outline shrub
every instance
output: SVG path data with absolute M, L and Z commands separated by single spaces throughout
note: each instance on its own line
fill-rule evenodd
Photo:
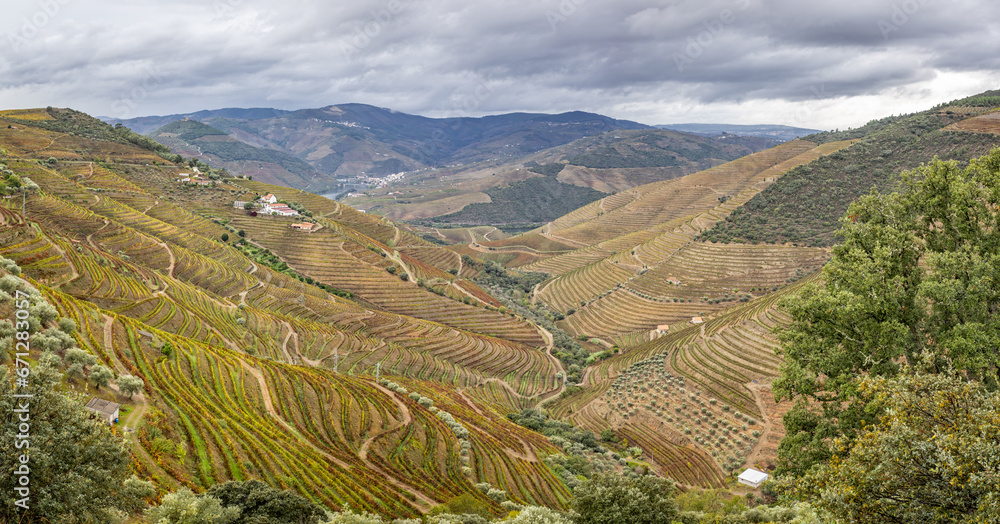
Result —
M 507 493 L 502 490 L 494 488 L 490 488 L 486 494 L 488 498 L 495 501 L 495 502 L 499 503 L 507 499 Z

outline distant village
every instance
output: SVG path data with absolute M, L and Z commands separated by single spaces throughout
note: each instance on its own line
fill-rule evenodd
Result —
M 337 179 L 337 182 L 343 184 L 345 188 L 363 189 L 383 188 L 394 182 L 404 179 L 407 173 L 405 172 L 400 172 L 380 177 L 367 176 L 363 174 L 356 177 Z M 351 193 L 346 196 L 362 196 L 359 194 Z

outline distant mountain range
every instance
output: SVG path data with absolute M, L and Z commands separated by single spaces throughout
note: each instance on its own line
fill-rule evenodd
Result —
M 516 113 L 476 118 L 429 118 L 362 104 L 344 104 L 315 109 L 288 111 L 273 109 L 224 109 L 155 117 L 144 117 L 127 120 L 104 118 L 110 124 L 122 123 L 139 133 L 163 137 L 163 126 L 185 119 L 200 122 L 249 145 L 281 152 L 306 162 L 324 176 L 306 181 L 301 172 L 285 178 L 278 170 L 264 169 L 260 180 L 315 191 L 335 187 L 337 177 L 354 177 L 360 175 L 382 175 L 431 167 L 496 160 L 510 160 L 586 137 L 617 129 L 650 129 L 647 125 L 586 112 L 572 112 L 554 115 L 525 113 Z M 175 151 L 233 163 L 247 163 L 251 173 L 261 156 L 259 151 L 225 145 L 226 154 L 221 157 L 206 151 L 199 152 L 208 141 L 229 140 L 212 135 L 186 136 L 202 144 L 187 142 L 183 132 L 170 137 Z
M 338 179 L 365 176 L 379 177 L 394 173 L 419 171 L 431 168 L 482 163 L 505 164 L 554 147 L 617 130 L 651 130 L 657 127 L 712 137 L 728 134 L 783 141 L 816 131 L 785 126 L 742 126 L 722 124 L 685 124 L 653 126 L 580 111 L 559 114 L 515 113 L 481 117 L 433 118 L 408 114 L 374 106 L 353 103 L 293 111 L 269 108 L 229 108 L 171 115 L 142 117 L 125 120 L 103 117 L 104 122 L 123 125 L 165 143 L 176 153 L 200 158 L 238 174 L 249 174 L 262 181 L 317 192 L 331 191 L 338 187 Z M 170 128 L 177 122 L 193 122 L 207 127 L 199 129 L 191 123 L 183 124 L 181 129 Z
M 666 129 L 712 137 L 724 134 L 769 138 L 785 141 L 803 137 L 821 132 L 820 130 L 779 125 L 744 125 L 700 123 L 684 123 L 682 124 L 667 124 L 654 126 L 661 129 Z

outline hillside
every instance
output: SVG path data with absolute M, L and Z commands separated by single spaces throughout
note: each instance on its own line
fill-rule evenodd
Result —
M 797 243 L 802 245 L 827 246 L 834 242 L 833 232 L 850 202 L 872 189 L 889 190 L 891 177 L 901 171 L 912 169 L 937 157 L 962 163 L 973 157 L 983 155 L 998 144 L 995 128 L 974 125 L 978 117 L 1000 108 L 1000 92 L 994 91 L 944 104 L 916 114 L 879 120 L 854 130 L 817 134 L 806 139 L 818 141 L 858 139 L 858 143 L 826 158 L 798 168 L 736 210 L 724 221 L 705 233 L 703 239 L 727 242 Z
M 497 241 L 481 241 L 451 248 L 457 253 L 500 262 L 523 271 L 550 275 L 530 293 L 530 302 L 556 313 L 555 325 L 591 349 L 581 383 L 547 405 L 552 414 L 595 432 L 610 432 L 651 452 L 650 459 L 658 471 L 667 471 L 681 482 L 706 486 L 723 486 L 727 474 L 747 463 L 773 466 L 778 443 L 785 432 L 780 420 L 791 404 L 775 404 L 769 388 L 781 365 L 772 329 L 787 324 L 787 317 L 777 309 L 777 301 L 813 276 L 829 257 L 827 249 L 699 242 L 695 237 L 791 171 L 850 146 L 851 141 L 819 143 L 797 140 L 680 178 L 638 186 L 601 199 L 550 222 L 532 232 Z
M 145 117 L 128 120 L 107 119 L 111 124 L 121 123 L 142 133 L 150 134 L 170 123 L 187 119 L 201 122 L 229 134 L 232 138 L 259 148 L 272 149 L 306 162 L 325 176 L 322 180 L 285 179 L 274 173 L 274 182 L 291 187 L 314 190 L 336 189 L 338 178 L 388 174 L 456 163 L 472 163 L 517 158 L 581 138 L 616 129 L 643 129 L 645 125 L 584 112 L 573 112 L 556 115 L 516 113 L 475 118 L 429 118 L 361 104 L 343 104 L 291 112 L 265 109 L 227 109 L 158 117 Z M 225 151 L 222 157 L 246 155 L 247 150 Z M 236 174 L 255 174 L 245 167 Z
M 522 187 L 518 183 L 539 176 L 556 177 L 559 182 L 610 193 L 657 181 L 671 179 L 711 167 L 772 146 L 777 142 L 765 139 L 730 136 L 709 138 L 667 130 L 616 130 L 581 139 L 509 162 L 492 162 L 456 166 L 408 176 L 406 184 L 395 184 L 387 188 L 367 191 L 365 197 L 349 199 L 352 205 L 399 220 L 430 220 L 434 222 L 472 224 L 509 224 L 507 217 L 493 222 L 475 215 L 480 211 L 491 213 L 489 205 L 483 206 L 492 196 L 488 190 L 500 186 Z M 542 223 L 575 208 L 561 202 L 562 194 L 568 189 L 556 184 L 536 182 L 531 187 L 542 191 L 537 198 L 555 202 L 558 207 L 542 215 L 535 213 L 524 216 L 518 223 Z
M 323 174 L 304 161 L 289 154 L 276 150 L 253 146 L 238 140 L 217 129 L 194 120 L 178 120 L 153 131 L 148 136 L 165 145 L 174 153 L 191 158 L 197 158 L 214 166 L 224 168 L 233 173 L 251 177 L 264 182 L 306 188 L 316 185 L 322 180 Z
M 585 142 L 603 159 L 662 159 L 657 140 L 682 140 L 708 168 L 680 177 L 637 185 L 583 205 L 525 234 L 503 238 L 491 227 L 439 230 L 409 226 L 300 190 L 239 178 L 184 182 L 187 170 L 153 142 L 139 148 L 121 130 L 58 110 L 0 112 L 1 191 L 16 198 L 0 198 L 0 256 L 13 261 L 58 313 L 77 325 L 72 342 L 96 360 L 79 368 L 59 352 L 64 387 L 120 402 L 137 471 L 165 490 L 185 486 L 201 489 L 229 480 L 259 479 L 335 510 L 349 506 L 393 517 L 414 517 L 464 494 L 502 515 L 502 508 L 476 485 L 485 482 L 505 491 L 513 502 L 566 508 L 584 472 L 644 468 L 676 480 L 685 490 L 725 487 L 732 473 L 748 465 L 773 466 L 789 402 L 775 403 L 771 385 L 782 363 L 773 329 L 789 324 L 777 301 L 813 279 L 831 254 L 825 247 L 706 242 L 697 237 L 804 166 L 823 165 L 866 139 L 828 133 L 720 162 L 709 155 L 726 147 L 667 131 L 621 131 Z M 526 180 L 495 190 L 491 203 L 537 212 L 548 211 L 541 186 L 596 192 L 561 182 L 574 169 L 656 169 L 652 168 L 586 168 L 571 163 L 554 149 L 520 163 Z M 144 380 L 143 392 L 130 399 L 117 383 L 99 391 L 87 382 L 97 363 Z M 189 121 L 170 125 L 163 133 L 193 143 L 229 137 L 216 127 Z M 241 204 L 268 193 L 303 213 L 296 217 L 265 216 Z M 946 134 L 995 131 L 997 119 L 961 120 Z M 564 433 L 543 437 L 536 416 Z M 37 332 L 41 346 L 57 335 Z M 869 128 L 887 129 L 895 122 L 880 122 Z M 467 238 L 466 245 L 439 246 Z M 291 226 L 306 221 L 308 232 Z
M 553 176 L 543 176 L 529 179 L 506 186 L 490 188 L 483 192 L 490 197 L 490 203 L 472 203 L 458 212 L 436 217 L 435 222 L 471 225 L 521 226 L 528 225 L 532 228 L 543 222 L 547 222 L 605 196 L 602 192 L 561 182 Z
M 683 123 L 679 124 L 667 124 L 654 126 L 661 129 L 667 129 L 704 136 L 717 136 L 727 134 L 740 136 L 765 138 L 780 141 L 786 141 L 813 135 L 821 132 L 820 130 L 779 125 L 744 125 L 700 123 Z
M 228 480 L 260 479 L 271 485 L 291 489 L 333 510 L 349 506 L 395 517 L 414 516 L 459 495 L 468 494 L 499 513 L 499 507 L 474 486 L 484 481 L 508 491 L 512 500 L 566 507 L 570 491 L 542 460 L 561 451 L 542 436 L 513 424 L 504 415 L 558 392 L 560 363 L 545 352 L 546 341 L 536 327 L 496 307 L 496 300 L 474 283 L 445 271 L 459 257 L 379 219 L 307 193 L 236 179 L 200 185 L 179 182 L 185 169 L 131 144 L 86 137 L 67 124 L 57 131 L 55 117 L 43 110 L 0 113 L 4 192 L 11 194 L 29 178 L 39 187 L 18 198 L 0 198 L 0 256 L 15 263 L 59 315 L 75 321 L 72 343 L 96 358 L 76 372 L 64 361 L 64 387 L 122 403 L 122 425 L 137 430 L 126 434 L 139 476 L 151 478 L 161 489 L 204 488 Z M 308 210 L 318 230 L 310 233 L 291 229 L 292 218 L 250 216 L 232 201 L 252 199 L 254 191 L 271 192 Z M 131 399 L 114 386 L 97 390 L 86 380 L 97 364 L 142 378 L 145 390 Z M 39 341 L 30 358 L 41 357 Z

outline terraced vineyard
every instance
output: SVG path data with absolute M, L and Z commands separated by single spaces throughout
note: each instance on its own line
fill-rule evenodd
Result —
M 612 196 L 548 224 L 540 235 L 583 245 L 574 251 L 545 258 L 522 267 L 526 270 L 545 272 L 556 277 L 538 288 L 536 298 L 568 316 L 561 326 L 573 335 L 602 338 L 609 344 L 646 341 L 658 326 L 677 324 L 725 310 L 735 302 L 744 301 L 776 291 L 821 266 L 829 255 L 823 249 L 788 246 L 761 246 L 696 242 L 695 237 L 790 169 L 849 145 L 849 141 L 817 145 L 799 140 L 679 179 L 642 186 Z M 515 236 L 504 243 L 516 243 L 519 237 Z
M 590 367 L 581 391 L 548 405 L 554 416 L 567 417 L 583 427 L 597 432 L 611 428 L 641 446 L 650 456 L 651 462 L 663 472 L 691 485 L 707 487 L 720 485 L 724 474 L 747 465 L 772 466 L 777 444 L 784 432 L 780 418 L 789 407 L 788 403 L 774 404 L 768 385 L 778 373 L 781 360 L 776 353 L 777 341 L 771 332 L 789 321 L 776 307 L 777 301 L 807 281 L 735 307 L 701 325 L 688 325 L 649 341 L 639 343 L 624 353 Z
M 656 469 L 687 486 L 720 487 L 730 472 L 750 463 L 771 464 L 782 431 L 780 417 L 787 407 L 763 398 L 781 363 L 771 330 L 785 321 L 775 307 L 778 298 L 794 290 L 818 270 L 830 256 L 826 249 L 778 245 L 719 244 L 696 241 L 696 237 L 791 169 L 851 145 L 850 141 L 816 144 L 798 140 L 686 177 L 625 190 L 579 209 L 531 233 L 496 242 L 477 243 L 455 252 L 476 256 L 500 256 L 516 251 L 517 255 L 504 261 L 523 270 L 545 272 L 554 277 L 535 288 L 534 299 L 567 316 L 559 325 L 570 334 L 618 348 L 618 355 L 589 366 L 580 390 L 547 404 L 552 414 L 596 432 L 609 429 L 643 448 Z M 562 246 L 562 250 L 545 252 L 537 248 L 547 241 Z M 704 323 L 692 324 L 693 317 L 701 317 Z M 491 402 L 509 403 L 503 396 Z M 487 400 L 492 392 L 481 392 Z
M 567 508 L 571 491 L 544 460 L 563 451 L 542 436 L 512 423 L 505 415 L 536 408 L 595 432 L 613 429 L 617 438 L 641 447 L 654 470 L 688 488 L 721 487 L 739 466 L 772 464 L 786 405 L 774 403 L 768 388 L 781 363 L 772 329 L 788 322 L 775 304 L 812 277 L 829 257 L 826 249 L 778 245 L 716 244 L 695 239 L 792 168 L 848 146 L 849 142 L 816 144 L 799 140 L 679 179 L 628 189 L 587 205 L 527 234 L 503 239 L 485 227 L 447 233 L 468 236 L 469 245 L 443 247 L 428 241 L 435 232 L 396 223 L 311 194 L 240 179 L 219 180 L 205 187 L 177 183 L 182 168 L 138 147 L 58 130 L 48 111 L 0 113 L 0 143 L 9 152 L 4 164 L 41 186 L 21 199 L 0 199 L 0 255 L 17 262 L 61 314 L 77 322 L 77 344 L 117 371 L 141 376 L 146 390 L 134 400 L 115 397 L 135 409 L 130 437 L 139 471 L 164 487 L 204 488 L 221 481 L 255 478 L 294 490 L 332 509 L 349 506 L 393 517 L 411 517 L 465 493 L 500 511 L 474 484 L 487 481 L 518 502 Z M 552 275 L 529 293 L 493 297 L 474 280 L 493 273 L 486 260 Z M 305 211 L 299 218 L 255 216 L 231 204 L 269 192 Z M 554 324 L 595 352 L 578 388 L 566 388 L 562 378 L 576 371 L 562 351 L 572 345 Z M 309 232 L 289 227 L 302 219 L 316 224 Z
M 500 311 L 500 303 L 473 282 L 447 271 L 463 269 L 461 257 L 383 219 L 366 215 L 318 196 L 293 192 L 285 196 L 309 209 L 320 228 L 314 233 L 292 232 L 289 219 L 248 216 L 230 204 L 250 191 L 291 191 L 241 180 L 238 186 L 221 180 L 214 188 L 177 185 L 179 168 L 138 147 L 32 127 L 29 122 L 47 120 L 45 110 L 0 116 L 0 143 L 9 155 L 1 162 L 41 186 L 23 199 L 0 199 L 0 255 L 16 262 L 61 314 L 77 322 L 77 344 L 117 372 L 137 374 L 146 382 L 143 396 L 116 399 L 135 408 L 133 448 L 140 471 L 165 487 L 206 487 L 225 480 L 255 478 L 296 491 L 334 510 L 348 505 L 392 517 L 412 517 L 454 497 L 468 493 L 499 511 L 473 484 L 484 481 L 506 490 L 514 501 L 566 508 L 571 492 L 543 463 L 545 456 L 561 452 L 542 437 L 508 421 L 502 414 L 532 406 L 559 391 L 561 364 L 546 352 L 546 342 L 533 324 Z M 431 400 L 435 409 L 375 382 L 375 372 Z M 281 264 L 250 258 L 234 243 L 240 240 L 266 248 Z M 469 450 L 434 410 L 445 410 L 469 431 Z M 351 292 L 356 301 L 332 295 L 317 284 Z

